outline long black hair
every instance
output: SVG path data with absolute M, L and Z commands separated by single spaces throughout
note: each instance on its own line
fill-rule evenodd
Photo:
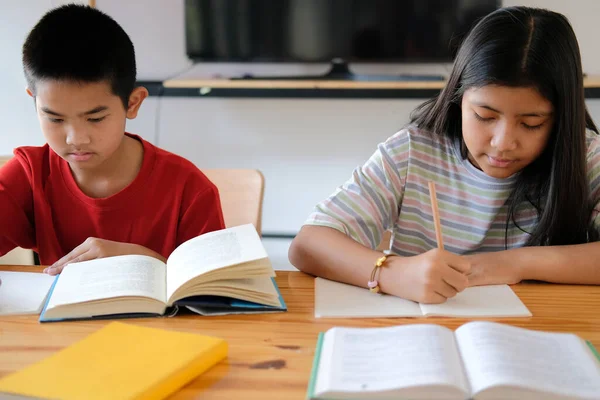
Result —
M 598 240 L 598 233 L 592 224 L 593 207 L 586 168 L 586 128 L 599 132 L 589 115 L 585 103 L 581 59 L 575 33 L 564 15 L 547 10 L 524 7 L 509 7 L 497 10 L 483 18 L 474 26 L 461 45 L 455 59 L 452 72 L 445 87 L 438 96 L 420 105 L 411 115 L 411 123 L 421 128 L 444 135 L 460 143 L 463 157 L 468 157 L 462 136 L 461 101 L 465 90 L 492 84 L 505 86 L 534 88 L 554 106 L 554 123 L 548 143 L 541 155 L 520 173 L 510 200 L 505 232 L 506 246 L 508 248 L 508 230 L 510 221 L 517 226 L 516 215 L 521 205 L 529 203 L 537 210 L 539 222 L 530 234 L 527 245 L 561 245 L 583 243 Z

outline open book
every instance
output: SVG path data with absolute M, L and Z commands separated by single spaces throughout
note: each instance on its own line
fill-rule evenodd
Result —
M 592 345 L 572 334 L 539 332 L 491 322 L 470 322 L 453 331 L 445 327 L 429 324 L 420 324 L 380 328 L 333 328 L 319 336 L 308 395 L 312 399 L 393 399 L 486 400 L 497 399 L 598 400 L 600 392 L 600 358 Z
M 0 279 L 2 283 L 0 287 L 0 315 L 25 314 L 40 314 L 51 286 L 53 285 L 54 277 L 36 272 L 18 272 L 0 271 Z
M 194 311 L 207 315 L 214 311 L 223 312 L 229 309 L 233 312 L 257 312 L 282 311 L 286 308 L 273 278 L 275 274 L 261 241 L 253 225 L 248 224 L 201 235 L 182 244 L 171 254 L 166 263 L 148 256 L 132 255 L 105 258 L 67 265 L 56 279 L 40 318 L 41 322 L 68 319 L 79 319 L 95 317 L 126 317 L 177 312 L 177 306 L 187 306 Z
M 320 278 L 315 278 L 315 317 L 344 318 L 420 317 L 425 316 L 470 317 L 486 318 L 491 317 L 527 317 L 533 315 L 508 285 L 498 285 L 470 287 L 459 293 L 454 297 L 441 304 L 422 304 L 393 296 L 373 293 L 366 289 Z

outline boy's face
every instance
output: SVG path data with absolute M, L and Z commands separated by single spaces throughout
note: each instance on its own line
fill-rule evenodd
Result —
M 113 93 L 107 81 L 84 83 L 69 81 L 47 80 L 37 82 L 35 98 L 37 112 L 43 134 L 50 147 L 73 168 L 89 170 L 101 166 L 119 151 L 124 137 L 126 118 L 135 118 L 140 105 L 148 93 L 142 88 L 136 88 L 130 97 L 129 109 L 125 109 L 120 97 Z M 139 93 L 140 89 L 146 93 Z M 29 89 L 28 94 L 33 95 Z
M 539 157 L 545 148 L 551 133 L 554 121 L 553 105 L 535 89 L 526 87 L 510 87 L 490 85 L 479 88 L 465 90 L 462 101 L 462 127 L 463 139 L 468 150 L 471 163 L 491 177 L 506 178 L 520 171 Z

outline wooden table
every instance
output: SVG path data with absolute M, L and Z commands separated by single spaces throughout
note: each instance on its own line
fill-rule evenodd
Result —
M 371 327 L 418 323 L 436 323 L 453 329 L 468 321 L 464 319 L 444 318 L 345 319 L 314 319 L 314 278 L 299 272 L 278 272 L 277 282 L 289 308 L 288 313 L 215 317 L 204 317 L 187 315 L 170 318 L 153 318 L 124 320 L 131 324 L 217 336 L 227 339 L 230 347 L 228 359 L 199 377 L 170 398 L 179 400 L 196 398 L 209 399 L 304 399 L 310 372 L 318 333 L 334 326 L 354 326 Z M 531 329 L 575 333 L 591 342 L 600 350 L 600 287 L 584 286 L 554 285 L 539 283 L 524 283 L 512 287 L 533 314 L 530 318 L 497 319 L 502 322 Z M 105 325 L 108 321 L 67 322 L 40 324 L 35 316 L 0 317 L 0 377 L 44 358 L 84 337 Z M 39 267 L 12 267 L 0 266 L 0 270 L 41 271 Z

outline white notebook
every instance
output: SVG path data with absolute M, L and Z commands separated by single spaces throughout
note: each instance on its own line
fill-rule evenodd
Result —
M 0 271 L 0 278 L 1 282 L 0 289 L 0 315 L 25 314 L 40 314 L 42 308 L 49 291 L 56 277 L 42 273 L 16 272 Z
M 442 304 L 422 304 L 392 296 L 373 293 L 366 289 L 320 278 L 315 278 L 315 318 L 366 318 L 399 317 L 443 316 L 452 317 L 528 317 L 533 315 L 508 285 L 498 285 L 470 287 Z

